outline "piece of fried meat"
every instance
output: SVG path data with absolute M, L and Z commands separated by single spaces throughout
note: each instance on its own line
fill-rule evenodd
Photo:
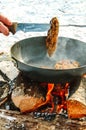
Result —
M 57 62 L 54 67 L 56 68 L 54 69 L 72 69 L 80 67 L 80 65 L 77 61 L 67 60 L 62 60 L 58 62 Z
M 56 44 L 58 39 L 59 27 L 59 23 L 57 18 L 55 17 L 51 19 L 50 24 L 50 29 L 48 31 L 46 41 L 46 45 L 49 56 L 51 56 L 55 50 L 56 48 Z

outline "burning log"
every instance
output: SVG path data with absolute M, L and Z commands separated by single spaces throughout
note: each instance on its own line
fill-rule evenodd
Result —
M 76 118 L 79 118 L 86 117 L 86 105 L 85 105 L 82 103 L 76 100 L 68 100 L 67 102 L 67 106 L 68 116 L 70 118 L 74 118 L 72 119 Z
M 42 85 L 47 86 L 47 91 L 44 98 L 43 96 L 43 92 L 39 94 L 41 95 L 42 95 L 42 96 L 38 98 L 38 97 L 30 95 L 28 95 L 24 93 L 25 90 L 24 85 L 22 89 L 18 91 L 18 87 L 13 91 L 12 96 L 12 100 L 17 107 L 19 108 L 22 113 L 30 112 L 34 112 L 36 111 L 39 113 L 35 116 L 41 117 L 43 113 L 47 113 L 45 112 L 51 113 L 55 113 L 59 114 L 62 113 L 62 110 L 67 112 L 68 112 L 68 117 L 71 118 L 78 118 L 85 117 L 86 115 L 86 106 L 78 101 L 75 100 L 71 101 L 73 100 L 68 100 L 69 92 L 69 87 L 70 87 L 69 83 L 66 83 L 65 87 L 60 84 L 56 84 L 56 85 L 48 83 L 49 84 L 42 84 L 41 82 L 41 86 L 39 84 L 40 84 L 39 82 L 37 87 L 36 89 L 36 91 L 38 87 L 39 88 L 39 86 L 42 88 L 44 86 Z M 29 90 L 30 92 L 31 94 L 34 88 L 34 86 Z M 34 95 L 36 95 L 35 90 L 33 94 Z M 38 90 L 37 95 L 40 91 Z M 43 112 L 41 115 L 40 112 Z M 13 93 L 16 92 L 15 94 Z M 76 113 L 77 111 L 77 115 Z M 57 102 L 59 103 L 56 103 Z M 48 107 L 45 107 L 46 106 Z M 75 109 L 72 109 L 73 108 Z M 48 115 L 49 117 L 49 114 Z
M 40 129 L 49 130 L 55 130 L 62 129 L 62 130 L 66 129 L 66 130 L 70 129 L 85 130 L 86 126 L 86 123 L 85 118 L 81 119 L 79 118 L 75 120 L 67 117 L 67 112 L 66 114 L 64 113 L 61 114 L 55 113 L 57 107 L 55 106 L 62 105 L 61 110 L 63 107 L 66 108 L 67 106 L 65 103 L 65 107 L 64 107 L 64 103 L 67 99 L 69 102 L 68 97 L 70 89 L 70 83 L 66 83 L 65 85 L 57 84 L 52 84 L 42 83 L 34 82 L 28 79 L 25 78 L 27 77 L 23 77 L 23 75 L 19 75 L 18 79 L 15 80 L 19 83 L 17 83 L 15 89 L 13 89 L 12 92 L 17 89 L 16 94 L 20 93 L 17 88 L 19 85 L 19 87 L 23 85 L 21 84 L 24 83 L 24 89 L 25 95 L 27 90 L 29 94 L 32 94 L 28 96 L 34 95 L 34 93 L 32 92 L 35 92 L 35 97 L 41 97 L 41 96 L 43 97 L 45 102 L 47 101 L 47 105 L 49 105 L 49 109 L 46 107 L 44 110 L 45 103 L 40 111 L 40 109 L 39 109 L 33 112 L 24 114 L 24 113 L 19 112 L 19 110 L 14 108 L 15 109 L 6 110 L 0 109 L 0 129 L 20 129 L 27 129 L 31 130 L 31 129 L 35 130 L 37 129 L 42 130 Z M 36 115 L 34 117 L 34 114 L 38 114 L 39 116 L 41 112 L 41 116 L 36 117 Z M 46 113 L 49 111 L 47 110 L 52 110 L 52 112 L 50 113 Z M 8 103 L 12 102 L 11 98 L 9 101 L 8 99 Z M 86 82 L 85 78 L 83 82 L 84 83 Z M 6 102 L 5 106 L 7 104 L 7 100 Z M 31 87 L 33 91 L 31 91 Z M 54 102 L 54 104 L 51 103 Z M 58 99 L 59 96 L 59 101 Z M 44 121 L 47 120 L 49 121 Z M 21 76 L 21 78 L 19 77 Z M 25 90 L 26 88 L 26 92 Z M 62 96 L 63 94 L 63 98 Z M 5 107 L 4 109 L 6 109 Z M 80 99 L 80 96 L 79 97 Z M 12 107 L 12 104 L 11 105 Z M 38 118 L 39 117 L 41 118 Z
M 29 88 L 25 88 L 24 85 L 20 85 L 19 87 L 16 87 L 12 93 L 12 100 L 15 105 L 15 106 L 19 108 L 21 112 L 25 113 L 26 112 L 31 112 L 38 108 L 40 104 L 42 104 L 43 101 L 44 103 L 44 98 L 41 92 L 39 91 L 41 90 L 36 87 L 38 86 L 29 86 Z M 26 90 L 26 94 L 25 92 Z

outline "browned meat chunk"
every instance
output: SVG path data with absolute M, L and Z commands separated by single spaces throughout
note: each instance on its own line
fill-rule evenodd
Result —
M 67 60 L 63 60 L 58 62 L 55 64 L 55 69 L 69 69 L 76 68 L 80 66 L 78 62 L 76 61 Z
M 46 45 L 49 56 L 51 56 L 55 50 L 56 49 L 56 45 L 59 31 L 59 23 L 57 18 L 55 17 L 51 19 L 50 24 L 50 30 L 49 28 L 46 40 Z

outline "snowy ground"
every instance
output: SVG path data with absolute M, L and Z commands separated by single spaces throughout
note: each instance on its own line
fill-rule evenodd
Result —
M 6 16 L 13 21 L 19 22 L 34 23 L 49 23 L 52 17 L 57 16 L 59 20 L 60 24 L 72 24 L 85 25 L 85 27 L 60 27 L 59 37 L 60 36 L 64 36 L 78 39 L 86 42 L 86 5 L 86 1 L 84 0 L 39 0 L 8 0 L 10 1 L 4 0 L 0 0 L 0 13 L 4 14 Z M 11 34 L 7 37 L 1 34 L 0 35 L 0 52 L 4 51 L 5 52 L 10 52 L 10 47 L 17 41 L 31 36 L 46 35 L 46 32 L 48 31 L 42 32 L 28 32 L 26 33 L 20 30 L 14 35 Z

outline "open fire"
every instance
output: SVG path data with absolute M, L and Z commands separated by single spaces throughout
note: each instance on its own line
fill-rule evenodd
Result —
M 47 103 L 51 105 L 51 107 L 50 112 L 56 111 L 55 112 L 59 113 L 61 110 L 62 109 L 66 110 L 66 99 L 68 99 L 69 93 L 69 83 L 66 83 L 66 84 L 62 86 L 59 82 L 59 84 L 44 83 L 48 85 L 46 85 L 47 87 L 47 89 L 46 100 L 44 104 L 41 105 L 43 105 L 47 104 Z M 44 85 L 42 82 L 41 85 Z
M 2 90 L 0 90 L 4 92 L 2 92 L 2 96 L 0 102 L 0 107 L 3 108 L 7 109 L 20 111 L 22 113 L 32 112 L 33 113 L 35 118 L 39 117 L 43 117 L 46 120 L 51 120 L 55 118 L 56 114 L 61 114 L 67 117 L 72 118 L 78 118 L 85 117 L 86 115 L 86 106 L 78 101 L 76 100 L 71 100 L 69 99 L 70 95 L 70 88 L 71 84 L 67 82 L 68 83 L 62 84 L 64 83 L 56 83 L 58 84 L 50 83 L 42 83 L 33 81 L 28 78 L 24 76 L 20 73 L 18 77 L 16 78 L 14 82 L 8 82 L 10 83 L 5 82 L 4 85 L 4 91 Z M 5 74 L 4 76 L 6 76 Z M 7 96 L 6 94 L 7 92 Z

